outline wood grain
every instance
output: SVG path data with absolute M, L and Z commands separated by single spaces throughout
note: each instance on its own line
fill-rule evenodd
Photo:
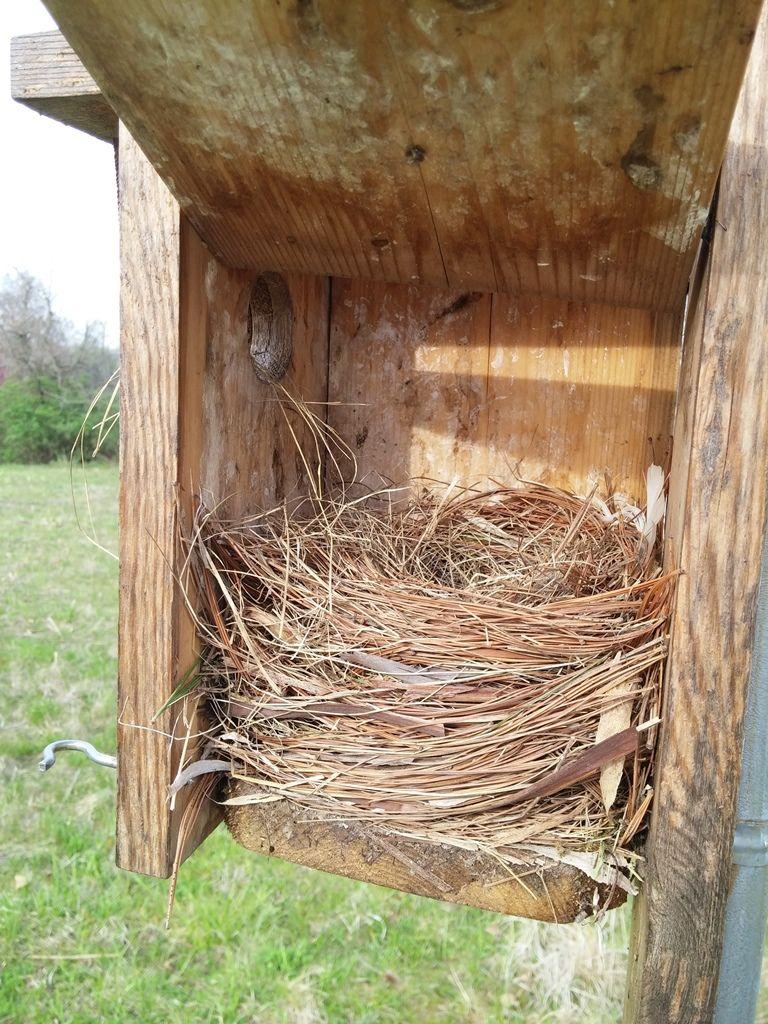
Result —
M 84 66 L 60 32 L 54 31 L 16 37 L 11 39 L 11 94 L 14 99 L 39 113 L 106 141 L 117 139 L 118 125 L 117 116 Z
M 208 299 L 207 348 L 202 413 L 204 444 L 201 481 L 203 499 L 211 504 L 227 501 L 220 514 L 236 518 L 271 508 L 284 499 L 306 497 L 310 490 L 307 468 L 298 451 L 314 451 L 309 430 L 282 393 L 258 378 L 252 363 L 247 340 L 248 307 L 254 275 L 251 271 L 231 271 L 211 257 L 205 283 Z M 307 403 L 324 419 L 327 394 L 328 352 L 328 280 L 320 277 L 290 276 L 285 278 L 293 309 L 292 355 L 287 372 L 281 383 L 288 393 Z
M 486 401 L 491 295 L 334 279 L 332 283 L 331 336 L 329 383 L 329 422 L 354 450 L 358 463 L 358 478 L 371 489 L 392 483 L 398 486 L 420 476 L 442 480 L 457 477 L 467 485 L 486 477 Z
M 110 102 L 135 135 L 201 235 L 224 262 L 233 266 L 496 292 L 550 294 L 573 301 L 679 309 L 709 203 L 759 11 L 759 0 L 651 0 L 639 10 L 634 0 L 571 2 L 554 0 L 535 6 L 507 1 L 417 0 L 407 4 L 313 0 L 299 3 L 192 0 L 183 9 L 151 0 L 48 0 L 48 6 Z
M 673 617 L 662 734 L 656 769 L 656 798 L 648 844 L 646 882 L 636 913 L 626 1019 L 633 1024 L 704 1024 L 712 1019 L 722 945 L 741 754 L 741 731 L 750 666 L 768 489 L 764 465 L 768 439 L 768 352 L 764 341 L 768 312 L 768 279 L 763 268 L 768 239 L 768 124 L 765 77 L 768 60 L 768 27 L 764 19 L 754 49 L 723 165 L 709 264 L 688 333 L 670 493 L 670 554 L 683 567 Z
M 188 793 L 182 789 L 172 810 L 167 791 L 182 758 L 192 757 L 196 743 L 185 738 L 202 727 L 196 708 L 188 701 L 153 719 L 197 656 L 196 632 L 179 584 L 183 563 L 178 531 L 189 531 L 198 496 L 217 502 L 227 499 L 226 511 L 236 517 L 267 507 L 295 492 L 306 493 L 307 483 L 293 437 L 307 447 L 307 432 L 296 413 L 283 414 L 272 388 L 257 378 L 249 353 L 247 314 L 254 274 L 222 267 L 181 214 L 177 204 L 128 133 L 120 131 L 121 328 L 120 602 L 117 859 L 120 867 L 161 876 L 170 874 L 180 819 Z M 325 402 L 327 387 L 328 284 L 325 279 L 288 278 L 294 315 L 293 358 L 287 377 L 292 391 L 308 401 Z M 221 817 L 216 805 L 208 804 L 184 850 L 188 856 Z
M 657 313 L 640 309 L 501 296 L 494 298 L 488 383 L 488 472 L 497 478 L 519 462 L 519 471 L 530 479 L 543 480 L 582 493 L 597 480 L 602 488 L 607 477 L 619 492 L 642 504 L 645 499 L 645 472 L 652 461 L 668 468 L 671 451 L 672 422 L 680 354 L 681 314 Z
M 153 717 L 174 688 L 178 662 L 185 654 L 178 645 L 178 630 L 185 611 L 174 581 L 177 511 L 175 485 L 179 478 L 182 371 L 180 355 L 181 215 L 177 204 L 128 133 L 121 131 L 119 144 L 121 280 L 120 535 L 118 709 L 117 863 L 122 867 L 164 877 L 169 873 L 173 850 L 173 828 L 166 794 L 178 755 L 164 733 L 172 733 L 176 716 L 168 712 L 153 724 Z M 190 632 L 186 629 L 187 658 L 194 656 Z M 187 409 L 192 412 L 191 396 L 187 396 Z
M 610 909 L 625 903 L 627 891 L 608 880 L 596 881 L 578 867 L 530 855 L 529 863 L 522 862 L 515 876 L 493 856 L 440 843 L 426 843 L 397 837 L 380 826 L 322 818 L 312 811 L 283 799 L 273 803 L 226 807 L 226 822 L 234 838 L 246 848 L 320 870 L 441 900 L 483 908 L 491 911 L 559 923 L 590 917 L 600 905 Z M 247 783 L 234 782 L 227 795 L 241 797 L 250 793 Z
M 329 422 L 354 448 L 361 478 L 372 488 L 390 481 L 399 486 L 414 476 L 479 485 L 492 480 L 511 483 L 516 473 L 582 491 L 605 472 L 633 501 L 644 498 L 644 473 L 652 461 L 668 466 L 679 355 L 680 316 L 638 309 L 576 304 L 548 298 L 492 296 L 475 292 L 441 291 L 334 279 L 332 286 L 330 384 Z

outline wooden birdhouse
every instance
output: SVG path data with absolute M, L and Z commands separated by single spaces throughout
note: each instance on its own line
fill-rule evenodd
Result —
M 526 4 L 515 0 L 419 0 L 386 4 L 324 0 L 165 4 L 144 0 L 45 0 L 63 31 L 14 41 L 13 95 L 33 108 L 115 144 L 118 158 L 121 249 L 120 604 L 117 856 L 120 867 L 163 877 L 171 872 L 188 791 L 169 802 L 167 789 L 191 750 L 188 728 L 169 743 L 178 715 L 154 717 L 196 658 L 198 637 L 178 580 L 186 557 L 178 532 L 189 531 L 198 495 L 227 498 L 232 516 L 248 516 L 307 485 L 295 440 L 312 442 L 299 420 L 289 429 L 269 385 L 287 369 L 292 386 L 353 448 L 360 475 L 398 485 L 414 479 L 503 480 L 522 462 L 526 476 L 585 495 L 606 473 L 631 503 L 643 506 L 648 465 L 659 464 L 668 478 L 665 565 L 682 569 L 675 595 L 631 978 L 630 1020 L 708 1021 L 714 1004 L 722 945 L 765 518 L 768 427 L 766 133 L 766 39 L 756 0 L 672 0 Z M 226 808 L 227 823 L 236 840 L 260 852 L 371 882 L 541 920 L 571 921 L 627 897 L 566 860 L 521 879 L 471 852 L 390 837 L 376 848 L 376 829 L 297 815 L 289 800 Z M 222 818 L 213 801 L 203 807 L 182 855 L 188 857 Z

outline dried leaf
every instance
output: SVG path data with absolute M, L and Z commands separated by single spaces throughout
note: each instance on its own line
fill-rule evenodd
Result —
M 648 469 L 646 477 L 647 498 L 646 505 L 645 521 L 643 532 L 642 550 L 645 555 L 649 554 L 653 549 L 656 538 L 658 525 L 663 522 L 666 510 L 666 498 L 664 492 L 664 473 L 662 467 L 652 464 Z
M 231 768 L 231 762 L 219 759 L 203 759 L 193 763 L 178 773 L 170 786 L 170 793 L 174 794 L 194 779 L 202 775 L 220 772 L 228 772 Z
M 596 735 L 596 744 L 626 730 L 630 725 L 634 694 L 637 688 L 638 680 L 630 680 L 629 683 L 622 683 L 613 688 L 612 695 L 618 701 L 603 712 L 600 718 Z M 600 789 L 606 811 L 610 810 L 616 799 L 624 765 L 623 757 L 605 764 L 602 768 L 600 776 Z M 618 699 L 622 697 L 627 697 L 622 701 Z

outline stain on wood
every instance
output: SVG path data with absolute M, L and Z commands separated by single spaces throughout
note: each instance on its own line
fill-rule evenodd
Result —
M 470 303 L 459 293 L 336 279 L 332 283 L 329 386 L 329 423 L 346 440 L 354 439 L 359 478 L 367 487 L 398 486 L 417 476 L 449 481 L 456 473 L 467 485 L 481 478 L 485 471 L 486 411 L 485 400 L 491 296 L 483 294 Z
M 545 3 L 535 10 L 520 3 L 453 3 L 431 0 L 400 4 L 319 0 L 301 4 L 191 1 L 180 11 L 148 0 L 48 0 L 49 7 L 108 100 L 136 137 L 202 237 L 226 264 L 254 269 L 360 278 L 469 291 L 546 294 L 574 301 L 676 309 L 680 307 L 713 189 L 760 7 L 759 0 L 652 0 L 640 10 L 632 0 Z

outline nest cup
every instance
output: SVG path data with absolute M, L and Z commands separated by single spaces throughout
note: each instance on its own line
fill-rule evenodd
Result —
M 207 704 L 212 724 L 204 757 L 250 786 L 238 803 L 285 800 L 335 820 L 370 821 L 402 837 L 483 850 L 512 865 L 529 851 L 546 849 L 553 858 L 579 851 L 610 852 L 616 863 L 629 864 L 651 800 L 652 724 L 658 711 L 671 579 L 659 569 L 655 536 L 658 515 L 641 512 L 610 495 L 581 497 L 543 484 L 518 481 L 516 486 L 480 492 L 449 487 L 423 489 L 404 505 L 387 492 L 356 499 L 323 496 L 234 523 L 201 506 L 189 551 L 204 652 L 195 684 Z M 663 505 L 663 488 L 656 482 L 653 503 Z

